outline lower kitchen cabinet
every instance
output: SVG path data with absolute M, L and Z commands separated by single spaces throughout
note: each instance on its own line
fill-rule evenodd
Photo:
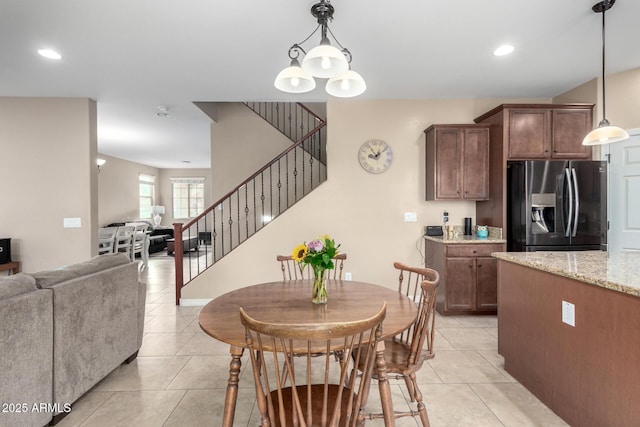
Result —
M 449 243 L 426 239 L 426 266 L 437 270 L 440 275 L 440 285 L 436 305 L 437 311 L 442 314 L 495 314 L 497 310 L 497 260 L 491 257 L 491 252 L 501 252 L 505 250 L 505 245 L 501 243 L 475 243 L 469 244 Z

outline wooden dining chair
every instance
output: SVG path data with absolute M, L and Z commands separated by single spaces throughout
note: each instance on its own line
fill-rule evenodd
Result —
M 429 427 L 428 413 L 424 404 L 422 394 L 418 387 L 416 379 L 416 372 L 420 370 L 426 360 L 431 359 L 435 356 L 433 345 L 435 320 L 435 306 L 439 277 L 438 271 L 428 268 L 420 268 L 407 266 L 399 262 L 395 262 L 394 267 L 399 271 L 399 280 L 398 291 L 418 304 L 418 315 L 415 322 L 407 329 L 400 334 L 384 341 L 385 345 L 384 356 L 388 378 L 404 379 L 411 402 L 416 402 L 416 411 L 394 411 L 394 417 L 398 418 L 410 416 L 419 416 L 423 427 Z M 384 414 L 371 414 L 370 418 L 382 418 Z M 364 366 L 355 365 L 361 372 Z M 375 371 L 372 377 L 376 378 Z
M 252 318 L 240 307 L 241 321 L 246 331 L 246 341 L 252 365 L 258 407 L 263 425 L 278 426 L 350 426 L 363 425 L 365 417 L 364 410 L 372 373 L 377 360 L 381 360 L 384 349 L 381 341 L 382 323 L 386 313 L 386 303 L 383 303 L 380 310 L 371 317 L 350 322 L 305 324 L 269 322 L 262 322 Z M 331 352 L 339 349 L 350 355 L 340 364 L 330 363 Z M 351 368 L 350 361 L 353 357 L 367 375 L 349 375 Z M 322 352 L 324 357 L 311 357 Z M 296 357 L 303 354 L 307 357 Z M 284 376 L 282 370 L 287 370 Z
M 291 256 L 277 255 L 276 260 L 280 262 L 283 280 L 292 280 L 311 279 L 313 274 L 313 269 L 308 265 L 303 271 L 301 265 L 294 260 Z M 336 279 L 341 280 L 344 266 L 344 262 L 347 258 L 347 253 L 341 253 L 336 255 L 332 259 L 334 263 L 334 269 L 328 270 L 327 279 Z
M 149 245 L 147 231 L 150 224 L 144 223 L 125 223 L 125 226 L 133 226 L 134 228 L 131 239 L 130 258 L 133 263 L 136 259 L 136 255 L 140 255 L 142 262 L 142 269 L 147 268 L 149 255 L 148 250 Z

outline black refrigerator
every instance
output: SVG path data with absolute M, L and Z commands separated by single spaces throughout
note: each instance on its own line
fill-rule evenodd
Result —
M 603 161 L 519 161 L 507 163 L 507 250 L 516 252 L 533 251 L 606 250 L 607 238 L 607 163 Z

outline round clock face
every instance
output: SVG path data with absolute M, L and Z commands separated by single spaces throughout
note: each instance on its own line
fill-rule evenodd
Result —
M 358 154 L 358 158 L 361 165 L 367 172 L 378 174 L 387 170 L 391 165 L 393 158 L 392 148 L 385 142 L 381 140 L 372 139 L 367 141 L 361 145 Z

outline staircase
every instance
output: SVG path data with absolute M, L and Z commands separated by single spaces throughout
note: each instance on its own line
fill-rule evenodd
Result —
M 174 224 L 176 288 L 176 305 L 179 305 L 182 288 L 301 199 L 326 180 L 326 122 L 300 103 L 247 102 L 243 103 L 293 142 L 291 145 L 187 224 Z M 200 249 L 196 251 L 188 250 L 182 257 L 183 249 L 194 248 L 197 244 Z

